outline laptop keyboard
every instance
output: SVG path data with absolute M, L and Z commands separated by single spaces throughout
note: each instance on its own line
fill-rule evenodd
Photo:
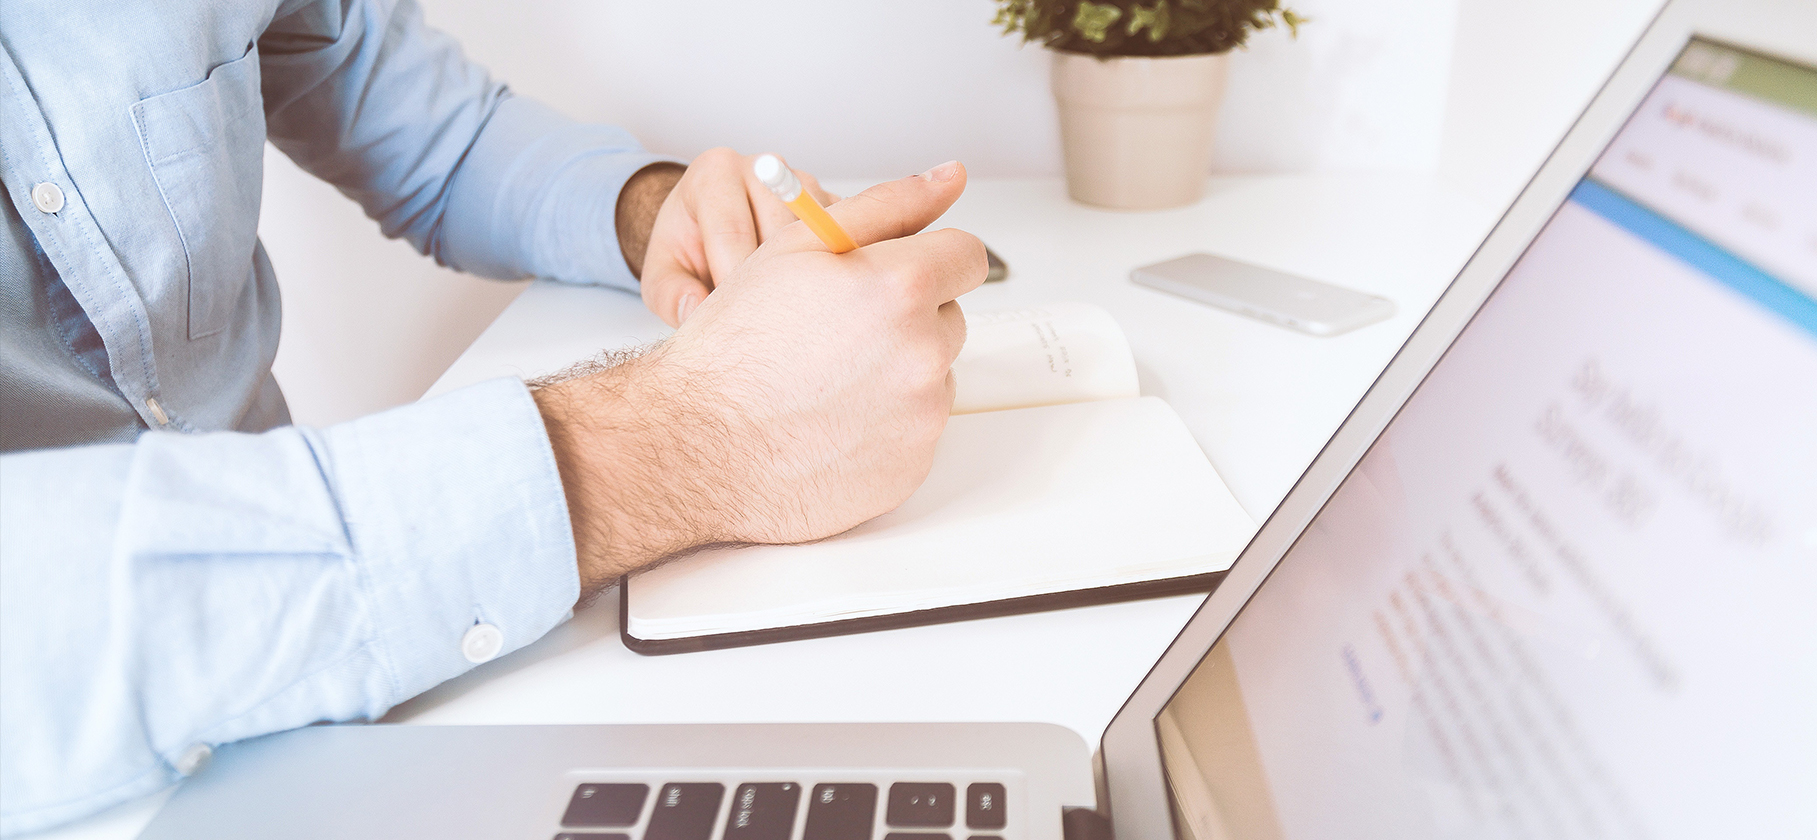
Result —
M 988 780 L 961 777 L 955 781 L 887 780 L 870 773 L 848 773 L 845 780 L 766 781 L 740 782 L 699 780 L 671 781 L 654 785 L 638 780 L 583 781 L 572 788 L 553 840 L 1014 840 L 1022 833 L 1010 818 L 1012 789 L 1018 786 L 1019 778 Z

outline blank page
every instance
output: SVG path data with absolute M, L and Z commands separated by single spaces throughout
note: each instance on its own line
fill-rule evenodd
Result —
M 629 581 L 627 627 L 633 637 L 655 640 L 783 627 L 1213 572 L 1226 569 L 1256 530 L 1172 409 L 1152 396 L 954 416 L 938 444 L 930 478 L 900 508 L 837 536 L 812 544 L 711 550 L 635 575 Z

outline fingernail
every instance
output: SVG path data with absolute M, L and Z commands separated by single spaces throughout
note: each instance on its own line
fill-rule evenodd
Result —
M 683 297 L 678 304 L 677 315 L 677 324 L 685 323 L 690 314 L 699 303 L 699 299 L 696 295 L 688 294 Z
M 929 181 L 944 182 L 952 180 L 957 174 L 960 164 L 955 160 L 941 164 L 923 173 L 919 177 Z

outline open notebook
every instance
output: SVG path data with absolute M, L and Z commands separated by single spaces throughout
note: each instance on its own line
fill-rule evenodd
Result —
M 628 577 L 623 587 L 622 631 L 627 645 L 642 653 L 683 652 L 1208 589 L 1237 556 L 1255 529 L 1174 411 L 1158 397 L 1139 397 L 1136 370 L 1128 343 L 1110 314 L 1092 305 L 1069 303 L 969 317 L 967 342 L 954 368 L 957 385 L 954 414 L 940 440 L 928 480 L 899 508 L 837 536 L 812 544 L 708 550 Z

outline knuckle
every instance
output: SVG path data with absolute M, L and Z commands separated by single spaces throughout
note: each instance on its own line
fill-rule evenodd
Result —
M 910 349 L 915 382 L 919 385 L 935 380 L 933 373 L 943 373 L 947 366 L 943 358 L 944 350 L 931 334 L 922 333 L 913 338 Z
M 946 243 L 964 262 L 967 269 L 976 269 L 980 277 L 988 270 L 988 259 L 985 244 L 976 236 L 960 229 L 947 228 L 939 231 Z
M 920 425 L 922 433 L 917 442 L 930 454 L 944 429 L 952 407 L 952 391 L 943 387 L 930 390 L 922 403 L 924 421 Z
M 951 358 L 949 348 L 937 336 L 927 335 L 918 347 L 916 370 L 918 381 L 924 383 L 936 394 L 944 393 L 946 381 L 951 372 Z
M 732 148 L 722 146 L 709 149 L 699 155 L 696 159 L 696 163 L 705 163 L 715 165 L 735 165 L 742 162 L 743 156 Z
M 906 264 L 893 267 L 888 273 L 886 280 L 882 285 L 885 292 L 885 299 L 891 310 L 902 311 L 914 308 L 920 302 L 923 282 L 922 277 L 923 272 L 915 264 Z

